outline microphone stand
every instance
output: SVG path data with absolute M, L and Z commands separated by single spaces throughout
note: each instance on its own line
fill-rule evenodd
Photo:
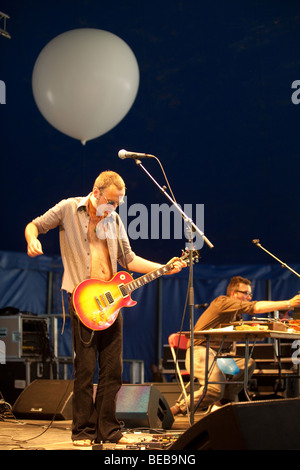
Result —
M 255 239 L 254 241 L 253 239 L 253 243 L 264 251 L 272 257 L 281 264 L 283 268 L 287 268 L 289 270 L 298 277 L 300 278 L 300 274 L 295 271 L 285 263 L 278 258 L 263 247 L 262 246 L 259 239 Z
M 194 297 L 193 274 L 193 250 L 190 248 L 189 255 L 189 303 L 190 333 L 190 411 L 190 425 L 194 424 Z M 158 188 L 171 203 L 179 211 L 187 225 L 190 235 L 190 241 L 189 245 L 192 249 L 192 238 L 193 240 L 192 232 L 194 231 L 198 233 L 209 247 L 213 249 L 213 244 L 209 241 L 205 235 L 185 213 L 178 205 L 158 183 L 152 176 L 145 168 L 142 164 L 140 160 L 135 159 L 135 163 L 142 169 L 155 184 Z

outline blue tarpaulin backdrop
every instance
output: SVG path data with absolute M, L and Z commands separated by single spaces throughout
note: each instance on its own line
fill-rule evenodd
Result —
M 125 359 L 139 359 L 145 362 L 145 381 L 152 381 L 151 367 L 152 363 L 158 365 L 162 354 L 162 346 L 167 343 L 169 334 L 180 330 L 182 324 L 186 331 L 189 327 L 189 312 L 188 307 L 184 315 L 186 298 L 188 290 L 188 268 L 173 276 L 165 276 L 144 286 L 133 292 L 132 297 L 138 302 L 136 307 L 123 309 L 124 327 L 124 351 L 123 355 Z M 60 257 L 49 257 L 43 256 L 33 259 L 22 253 L 8 252 L 0 252 L 0 308 L 11 306 L 15 307 L 21 311 L 28 311 L 38 315 L 53 314 L 62 315 L 62 302 L 60 286 L 62 274 L 62 265 Z M 287 299 L 295 295 L 300 288 L 300 281 L 296 276 L 279 264 L 265 265 L 249 265 L 215 266 L 202 264 L 201 260 L 194 267 L 195 304 L 201 304 L 210 302 L 217 296 L 225 293 L 228 282 L 232 276 L 239 275 L 249 278 L 253 282 L 254 300 L 260 300 L 269 298 L 273 300 Z M 72 347 L 70 325 L 67 320 L 65 329 L 62 335 L 59 322 L 59 355 L 66 356 L 71 355 Z M 49 273 L 53 273 L 53 279 L 51 297 L 51 312 L 47 311 L 49 296 Z M 203 310 L 195 308 L 195 323 Z M 129 381 L 128 372 L 125 368 L 124 373 L 124 380 Z M 295 271 L 300 273 L 300 265 L 292 265 Z

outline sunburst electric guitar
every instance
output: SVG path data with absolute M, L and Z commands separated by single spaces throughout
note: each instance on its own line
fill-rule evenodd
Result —
M 106 329 L 112 325 L 116 319 L 121 308 L 134 306 L 138 303 L 131 299 L 131 292 L 169 272 L 173 267 L 173 263 L 168 263 L 158 269 L 142 276 L 134 280 L 132 276 L 127 272 L 117 272 L 110 281 L 105 281 L 93 278 L 85 280 L 76 286 L 72 294 L 72 299 L 74 308 L 79 318 L 84 325 L 93 330 L 102 330 Z M 182 255 L 180 259 L 188 262 L 190 254 L 187 252 Z M 193 260 L 199 260 L 199 253 L 196 251 L 192 253 Z

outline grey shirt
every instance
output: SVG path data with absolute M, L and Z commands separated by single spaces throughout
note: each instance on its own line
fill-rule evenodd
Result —
M 31 221 L 36 225 L 39 234 L 46 234 L 49 230 L 59 227 L 59 235 L 60 247 L 64 271 L 62 283 L 62 288 L 70 293 L 82 281 L 90 278 L 91 268 L 91 252 L 88 237 L 88 230 L 89 222 L 88 207 L 89 195 L 85 197 L 75 197 L 63 200 L 50 209 L 45 213 Z M 118 232 L 122 242 L 123 248 L 127 263 L 129 263 L 134 259 L 135 255 L 131 248 L 124 226 L 121 220 L 114 211 L 110 216 L 105 219 L 104 228 L 101 232 L 106 239 L 112 266 L 113 275 L 117 272 L 117 263 L 124 267 L 126 265 L 116 233 Z M 119 223 L 115 224 L 118 218 Z

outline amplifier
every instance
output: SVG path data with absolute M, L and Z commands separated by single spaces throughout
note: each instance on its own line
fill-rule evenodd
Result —
M 47 317 L 18 314 L 19 315 L 0 316 L 0 340 L 4 342 L 5 348 L 6 360 L 13 359 L 18 359 L 26 357 L 41 357 L 46 358 L 50 356 L 50 348 L 48 334 L 49 320 Z
M 51 361 L 43 362 L 34 358 L 24 358 L 22 359 L 12 359 L 3 364 L 0 365 L 0 390 L 7 402 L 13 404 L 22 391 L 33 381 L 37 379 L 52 379 L 57 376 L 57 367 L 56 363 Z

